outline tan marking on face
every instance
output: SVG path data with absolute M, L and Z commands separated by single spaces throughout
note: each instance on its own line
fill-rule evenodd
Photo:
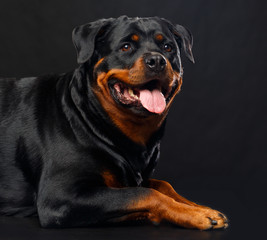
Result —
M 96 70 L 102 62 L 103 62 L 104 58 L 101 58 L 94 66 L 94 70 Z
M 136 42 L 139 41 L 140 37 L 136 34 L 133 34 L 131 38 L 132 40 Z
M 123 133 L 133 141 L 141 145 L 145 145 L 153 134 L 153 133 L 157 131 L 163 122 L 169 110 L 171 104 L 175 96 L 179 92 L 182 82 L 182 80 L 178 72 L 174 71 L 169 61 L 167 61 L 166 71 L 165 78 L 164 82 L 165 86 L 171 88 L 174 83 L 174 81 L 178 81 L 178 87 L 175 92 L 171 99 L 168 103 L 164 112 L 160 115 L 154 114 L 145 118 L 134 113 L 130 110 L 118 104 L 113 98 L 110 93 L 108 82 L 112 78 L 133 86 L 136 85 L 145 84 L 144 79 L 146 79 L 145 68 L 143 59 L 141 56 L 136 62 L 131 69 L 112 69 L 107 72 L 97 73 L 97 86 L 93 90 L 95 94 L 100 102 L 102 106 L 109 116 L 113 122 Z
M 162 41 L 164 37 L 163 36 L 162 34 L 157 34 L 155 37 L 156 40 L 158 41 Z

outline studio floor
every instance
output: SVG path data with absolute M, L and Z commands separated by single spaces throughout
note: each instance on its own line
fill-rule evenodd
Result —
M 0 240 L 28 240 L 28 238 L 42 240 L 54 239 L 61 240 L 75 240 L 92 239 L 96 240 L 101 239 L 123 239 L 130 240 L 135 239 L 142 240 L 140 239 L 153 240 L 166 239 L 170 240 L 174 239 L 185 240 L 238 240 L 253 239 L 257 240 L 264 239 L 264 225 L 266 225 L 266 220 L 264 223 L 263 213 L 257 213 L 245 206 L 233 192 L 221 191 L 191 191 L 190 196 L 201 200 L 201 203 L 205 203 L 224 212 L 230 218 L 230 225 L 228 229 L 224 230 L 201 231 L 184 229 L 165 223 L 164 223 L 157 227 L 148 224 L 131 226 L 128 225 L 124 226 L 94 227 L 88 228 L 64 229 L 41 229 L 37 218 L 24 218 L 0 217 Z

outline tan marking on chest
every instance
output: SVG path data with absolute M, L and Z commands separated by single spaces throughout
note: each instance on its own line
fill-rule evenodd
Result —
M 118 181 L 116 176 L 110 171 L 108 170 L 106 170 L 102 172 L 102 176 L 104 180 L 104 183 L 109 187 L 119 188 L 122 187 L 122 184 Z

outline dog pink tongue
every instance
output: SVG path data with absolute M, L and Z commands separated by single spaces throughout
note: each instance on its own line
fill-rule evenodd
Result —
M 164 111 L 166 106 L 166 102 L 164 97 L 160 90 L 156 89 L 150 91 L 146 89 L 142 89 L 144 90 L 140 90 L 140 96 L 139 96 L 141 103 L 145 109 L 146 108 L 149 111 L 155 113 L 160 114 Z

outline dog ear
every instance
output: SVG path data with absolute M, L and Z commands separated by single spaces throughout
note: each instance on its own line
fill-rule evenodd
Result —
M 185 54 L 189 59 L 192 63 L 195 63 L 194 58 L 192 52 L 193 41 L 193 37 L 190 31 L 186 28 L 178 24 L 174 25 L 169 21 L 163 18 L 161 18 L 162 21 L 166 23 L 171 32 L 172 32 L 179 47 L 181 50 L 182 48 L 185 53 Z
M 95 42 L 98 35 L 101 35 L 103 29 L 113 21 L 113 19 L 103 19 L 83 25 L 77 27 L 73 30 L 72 35 L 72 39 L 77 52 L 77 62 L 80 64 L 84 63 L 89 60 L 92 56 L 94 52 Z
M 192 52 L 193 41 L 193 37 L 190 31 L 186 28 L 180 25 L 176 24 L 173 29 L 173 33 L 178 44 L 180 48 L 181 48 L 184 50 L 185 54 L 189 59 L 192 63 L 195 63 L 194 58 Z

